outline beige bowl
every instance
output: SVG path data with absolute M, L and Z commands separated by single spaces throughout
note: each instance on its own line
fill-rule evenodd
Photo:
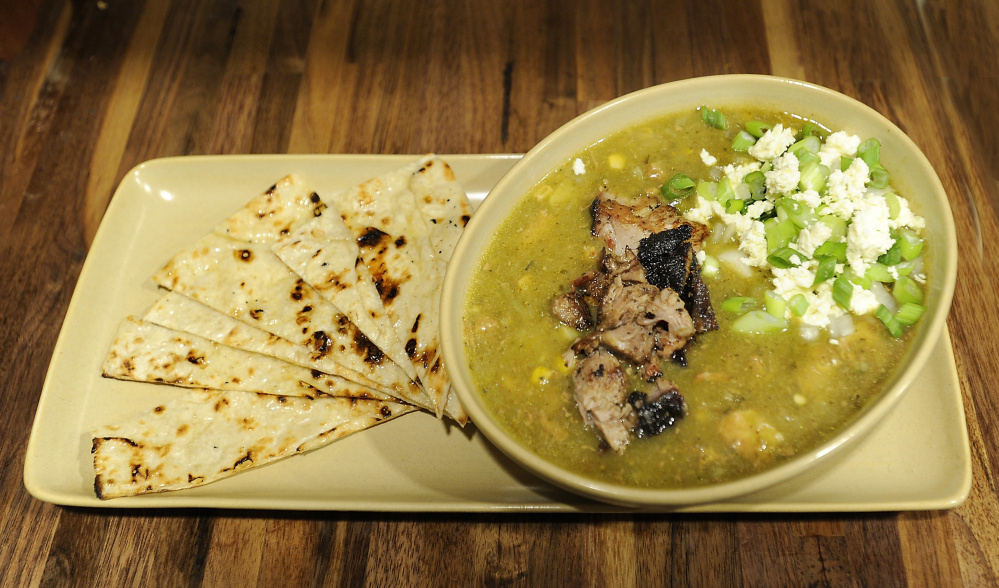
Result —
M 471 219 L 456 249 L 445 279 L 442 303 L 443 352 L 455 391 L 477 428 L 506 455 L 530 471 L 563 488 L 608 503 L 644 507 L 671 507 L 727 500 L 786 481 L 841 453 L 877 425 L 898 401 L 926 361 L 945 325 L 952 298 L 956 274 L 955 231 L 947 197 L 929 162 L 912 141 L 888 120 L 864 104 L 831 90 L 797 81 L 766 76 L 733 75 L 691 79 L 650 88 L 621 97 L 574 119 L 540 142 L 498 182 Z M 558 467 L 522 446 L 494 421 L 472 382 L 464 346 L 462 316 L 469 282 L 491 237 L 519 200 L 548 173 L 602 137 L 662 115 L 707 105 L 747 104 L 790 113 L 862 136 L 875 136 L 882 142 L 882 162 L 892 174 L 893 185 L 913 202 L 913 208 L 926 218 L 925 235 L 930 246 L 928 274 L 933 279 L 926 289 L 926 312 L 921 320 L 914 346 L 884 394 L 872 400 L 850 423 L 828 441 L 769 470 L 730 482 L 685 489 L 652 489 L 631 487 L 593 480 Z

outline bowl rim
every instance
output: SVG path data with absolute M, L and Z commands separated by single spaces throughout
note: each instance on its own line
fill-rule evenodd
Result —
M 487 196 L 469 222 L 453 253 L 443 284 L 441 303 L 441 334 L 442 350 L 453 388 L 475 427 L 495 446 L 522 467 L 559 487 L 602 502 L 629 507 L 679 507 L 727 500 L 759 491 L 796 477 L 825 461 L 826 456 L 852 445 L 867 433 L 892 410 L 926 361 L 946 324 L 956 282 L 957 248 L 950 245 L 933 252 L 934 256 L 942 254 L 943 275 L 938 276 L 937 302 L 923 318 L 917 338 L 891 383 L 878 398 L 873 399 L 837 433 L 822 443 L 763 471 L 722 483 L 682 488 L 643 488 L 591 479 L 554 464 L 523 446 L 492 420 L 472 384 L 465 359 L 461 322 L 468 284 L 466 273 L 452 270 L 476 261 L 468 257 L 485 248 L 492 239 L 492 232 L 474 252 L 470 250 L 468 234 L 473 234 L 483 223 L 498 228 L 514 205 Z M 498 181 L 489 194 L 502 193 L 526 169 L 536 165 L 549 148 L 591 120 L 609 116 L 634 102 L 676 91 L 700 89 L 705 92 L 733 84 L 753 84 L 775 92 L 793 87 L 817 98 L 839 102 L 841 107 L 854 109 L 858 117 L 873 120 L 903 146 L 929 184 L 924 189 L 941 208 L 942 243 L 953 244 L 956 239 L 953 217 L 945 190 L 928 159 L 913 141 L 885 116 L 860 101 L 825 87 L 791 78 L 754 74 L 729 74 L 692 78 L 656 85 L 623 95 L 576 116 L 540 141 Z M 632 126 L 677 110 L 664 109 L 633 117 L 620 128 Z M 577 143 L 567 156 L 554 159 L 561 162 L 585 147 Z M 532 181 L 531 186 L 555 169 L 551 166 Z M 490 212 L 506 203 L 499 218 Z

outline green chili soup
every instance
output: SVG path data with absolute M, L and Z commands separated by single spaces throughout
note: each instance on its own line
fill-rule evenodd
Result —
M 565 469 L 603 481 L 645 488 L 689 487 L 733 480 L 773 466 L 830 438 L 889 383 L 914 334 L 910 331 L 895 339 L 873 315 L 857 316 L 853 334 L 831 340 L 827 332 L 807 341 L 793 325 L 778 333 L 752 334 L 736 332 L 730 327 L 737 316 L 720 310 L 721 302 L 734 296 L 750 296 L 762 300 L 771 280 L 761 270 L 746 278 L 730 272 L 706 278 L 720 329 L 697 336 L 687 349 L 687 366 L 662 361 L 663 376 L 676 383 L 687 404 L 687 415 L 658 436 L 633 438 L 623 455 L 606 450 L 597 431 L 586 427 L 574 400 L 571 370 L 562 357 L 583 333 L 560 323 L 550 311 L 553 298 L 571 289 L 572 280 L 597 267 L 604 244 L 591 234 L 590 204 L 601 189 L 626 197 L 660 193 L 662 185 L 680 171 L 695 180 L 707 179 L 708 169 L 701 157 L 702 148 L 719 157 L 730 152 L 736 128 L 750 119 L 801 127 L 801 120 L 780 113 L 727 109 L 731 129 L 722 132 L 703 123 L 698 112 L 682 113 L 629 129 L 590 146 L 556 170 L 525 195 L 494 236 L 472 278 L 463 317 L 466 353 L 473 380 L 490 412 L 510 434 L 536 454 Z M 648 389 L 632 365 L 627 371 L 634 389 Z M 703 248 L 710 256 L 719 245 L 709 240 Z M 681 210 L 690 205 L 689 199 L 672 202 Z

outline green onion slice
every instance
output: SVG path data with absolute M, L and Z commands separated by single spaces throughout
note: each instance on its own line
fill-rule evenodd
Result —
M 923 294 L 919 285 L 911 277 L 905 276 L 899 276 L 892 289 L 892 294 L 899 306 L 909 303 L 921 304 L 923 299 Z
M 907 261 L 911 261 L 917 258 L 921 254 L 923 246 L 923 240 L 913 231 L 904 227 L 898 229 L 897 235 L 898 237 L 896 242 L 899 246 L 899 251 L 902 258 Z
M 784 246 L 774 251 L 768 255 L 767 260 L 772 266 L 782 269 L 786 269 L 799 266 L 804 258 L 804 256 L 789 246 Z
M 861 143 L 857 149 L 856 155 L 867 163 L 867 164 L 871 169 L 880 164 L 880 142 L 874 138 L 870 138 Z
M 911 325 L 918 321 L 925 312 L 925 308 L 923 305 L 909 302 L 901 305 L 895 315 L 896 320 L 901 324 L 906 326 Z
M 731 326 L 734 331 L 744 333 L 761 334 L 779 332 L 787 329 L 787 323 L 785 319 L 776 317 L 766 311 L 760 310 L 753 310 L 745 314 L 734 321 Z
M 902 330 L 900 323 L 887 307 L 881 304 L 875 312 L 875 316 L 885 325 L 893 337 L 897 338 L 901 336 Z
M 723 113 L 717 110 L 710 109 L 705 106 L 701 106 L 701 114 L 702 120 L 710 126 L 717 129 L 723 130 L 727 128 L 727 121 Z
M 755 299 L 751 297 L 735 296 L 724 300 L 721 305 L 722 309 L 728 312 L 741 315 L 755 307 L 757 303 Z
M 756 138 L 747 131 L 739 131 L 739 132 L 734 139 L 731 146 L 734 151 L 739 152 L 745 152 L 756 142 Z
M 837 263 L 838 263 L 836 258 L 831 256 L 815 257 L 820 261 L 816 269 L 815 276 L 812 286 L 814 287 L 823 282 L 834 277 Z
M 784 298 L 780 296 L 775 292 L 771 291 L 767 291 L 764 296 L 764 306 L 767 312 L 775 317 L 783 319 L 785 317 L 787 304 Z
M 852 299 L 854 284 L 844 276 L 841 276 L 836 278 L 833 284 L 833 299 L 842 309 L 849 311 Z
M 676 197 L 685 196 L 696 188 L 696 184 L 688 175 L 681 173 L 676 173 L 661 189 L 664 195 L 668 195 Z
M 877 189 L 883 189 L 888 187 L 890 182 L 890 173 L 885 169 L 879 165 L 870 168 L 870 178 L 869 187 Z
M 771 125 L 758 121 L 753 120 L 746 123 L 746 131 L 753 136 L 757 138 L 761 137 L 768 131 L 773 127 Z
M 804 295 L 799 293 L 791 297 L 787 304 L 794 316 L 801 317 L 805 314 L 808 308 L 809 304 L 807 299 Z

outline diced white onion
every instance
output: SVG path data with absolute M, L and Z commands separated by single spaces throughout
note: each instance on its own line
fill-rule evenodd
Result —
M 837 339 L 851 335 L 854 331 L 854 325 L 852 315 L 848 313 L 845 313 L 832 319 L 828 327 L 829 335 L 832 338 Z
M 799 331 L 800 335 L 804 340 L 809 341 L 814 341 L 818 339 L 820 332 L 820 328 L 816 326 L 807 324 L 802 324 Z
M 884 287 L 882 283 L 874 281 L 869 289 L 880 304 L 885 306 L 894 314 L 897 310 L 897 304 L 894 298 Z
M 745 263 L 745 255 L 740 251 L 735 249 L 731 249 L 721 253 L 717 257 L 720 261 L 728 265 L 734 271 L 744 277 L 751 277 L 755 270 Z

